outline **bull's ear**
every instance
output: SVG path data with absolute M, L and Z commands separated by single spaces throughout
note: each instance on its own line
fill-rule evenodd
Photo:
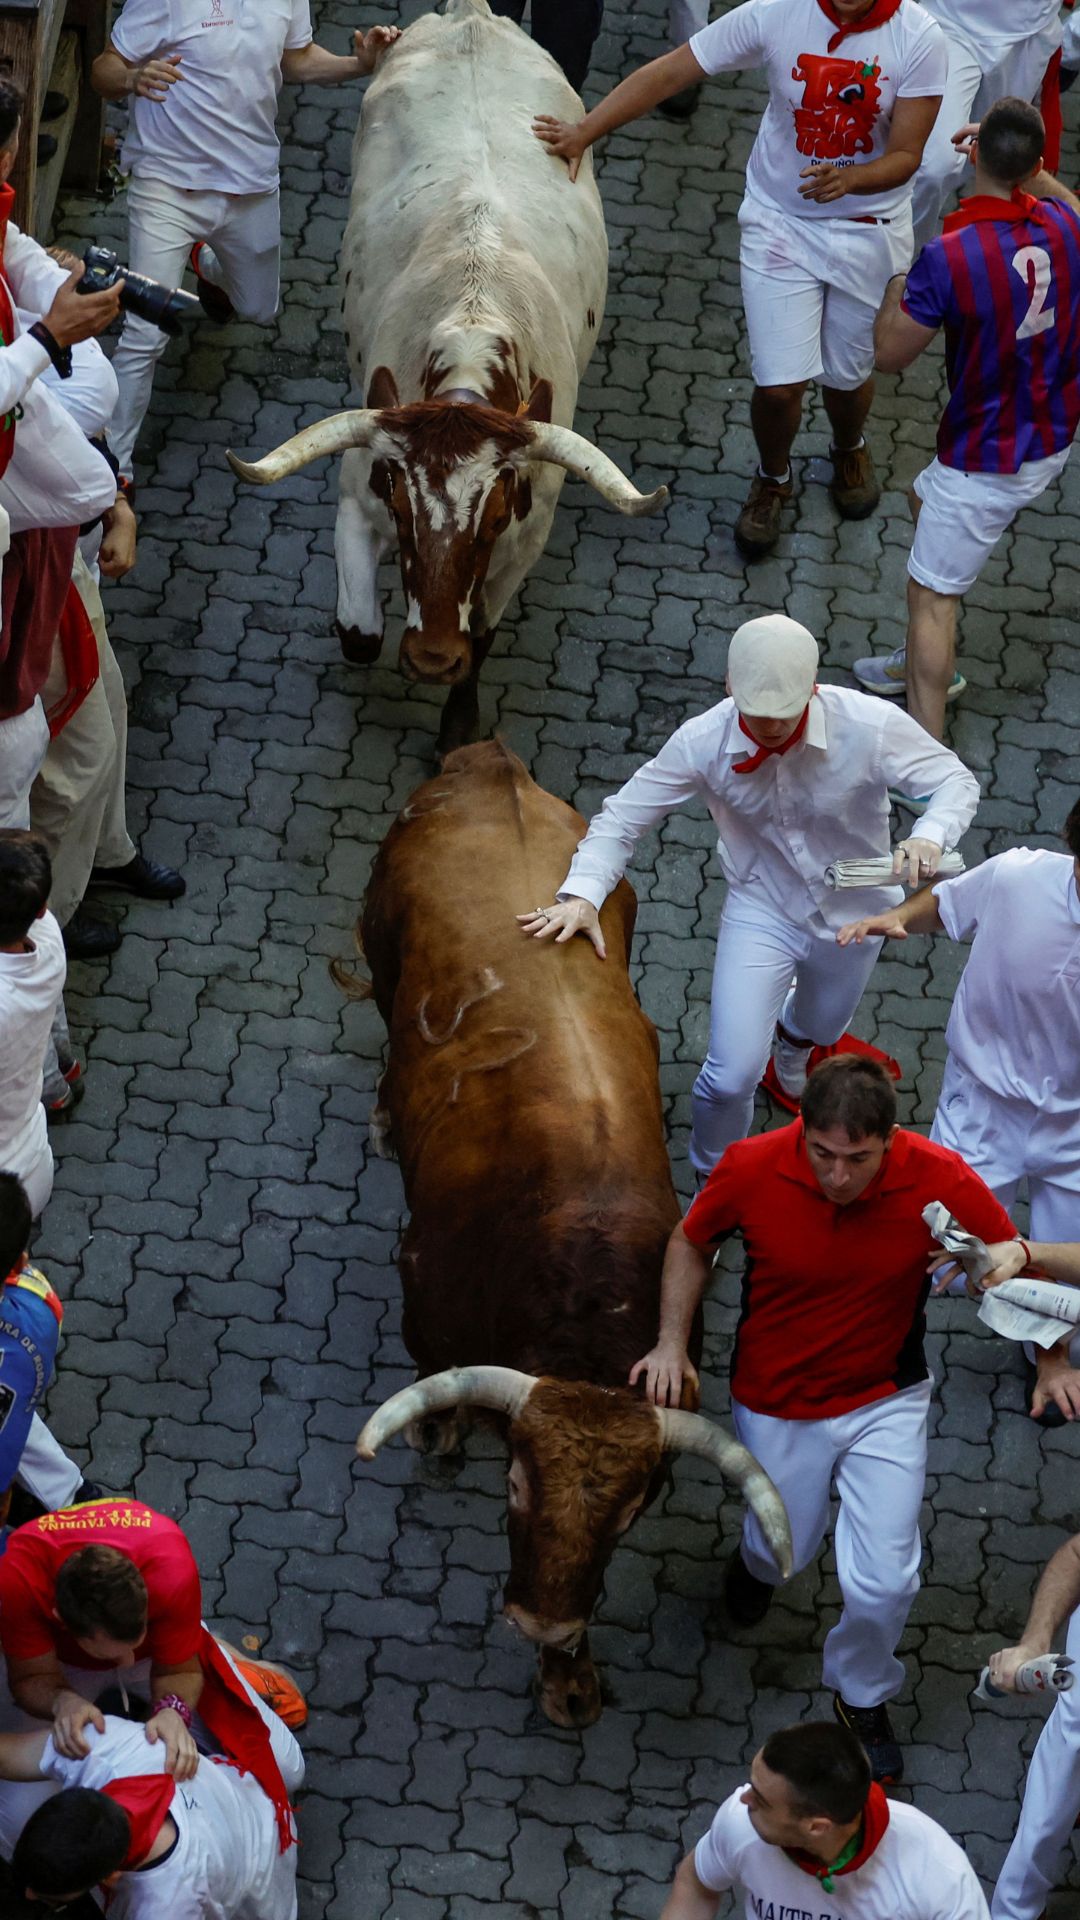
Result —
M 550 422 L 553 399 L 553 389 L 552 382 L 546 378 L 535 380 L 527 405 L 521 410 L 523 417 L 536 422 Z
M 380 365 L 373 372 L 368 384 L 366 406 L 373 409 L 396 408 L 400 405 L 399 395 L 392 371 L 386 365 Z

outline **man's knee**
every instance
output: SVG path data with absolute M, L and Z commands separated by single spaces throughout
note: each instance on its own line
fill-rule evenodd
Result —
M 716 1060 L 710 1057 L 703 1064 L 694 1083 L 693 1096 L 709 1105 L 719 1105 L 728 1101 L 744 1099 L 754 1094 L 765 1063 L 745 1058 L 722 1057 Z
M 801 402 L 806 389 L 807 382 L 792 382 L 782 384 L 756 385 L 754 391 L 754 399 L 766 407 L 781 412 Z
M 276 317 L 280 309 L 280 295 L 276 291 L 272 299 L 267 296 L 260 298 L 246 298 L 242 289 L 230 294 L 238 318 L 249 323 L 265 326 L 270 324 Z

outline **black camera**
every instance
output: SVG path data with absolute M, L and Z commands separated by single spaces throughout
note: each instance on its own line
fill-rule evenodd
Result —
M 198 298 L 181 290 L 170 289 L 141 275 L 135 274 L 121 264 L 117 255 L 107 248 L 90 245 L 83 256 L 85 271 L 76 288 L 80 293 L 98 293 L 109 290 L 120 280 L 124 281 L 121 297 L 122 308 L 150 322 L 169 335 L 180 335 L 182 319 L 203 312 Z

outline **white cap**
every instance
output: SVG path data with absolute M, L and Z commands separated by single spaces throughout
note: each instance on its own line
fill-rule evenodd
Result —
M 772 719 L 794 718 L 802 713 L 813 695 L 819 660 L 818 644 L 807 629 L 785 615 L 773 613 L 747 621 L 738 628 L 730 641 L 727 669 L 730 692 L 741 714 Z

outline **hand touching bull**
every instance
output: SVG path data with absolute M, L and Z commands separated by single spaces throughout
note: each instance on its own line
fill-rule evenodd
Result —
M 644 1376 L 646 1396 L 654 1405 L 696 1411 L 700 1400 L 700 1380 L 688 1354 L 690 1332 L 708 1280 L 710 1260 L 687 1238 L 681 1221 L 673 1231 L 666 1250 L 661 1284 L 660 1327 L 656 1345 L 629 1370 L 628 1382 L 633 1387 Z
M 606 949 L 597 909 L 586 899 L 574 895 L 545 907 L 539 906 L 515 917 L 525 935 L 542 940 L 554 938 L 557 944 L 564 944 L 580 931 L 589 939 L 602 960 L 606 959 Z

